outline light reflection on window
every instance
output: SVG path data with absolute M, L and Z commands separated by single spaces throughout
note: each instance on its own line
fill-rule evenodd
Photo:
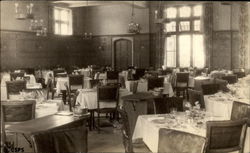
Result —
M 191 8 L 186 6 L 183 6 L 185 7 L 181 7 L 179 10 L 180 14 L 180 17 L 190 17 L 191 15 Z
M 178 9 L 174 8 L 170 7 L 172 8 L 167 8 L 166 10 L 166 14 L 167 18 L 176 18 L 177 14 L 177 10 Z
M 194 16 L 201 16 L 202 14 L 202 6 L 200 5 L 198 5 L 193 8 L 194 14 Z

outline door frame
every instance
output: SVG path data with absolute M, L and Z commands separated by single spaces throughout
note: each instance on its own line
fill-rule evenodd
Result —
M 115 59 L 116 61 L 115 52 L 115 43 L 120 40 L 127 40 L 131 42 L 131 48 L 132 46 L 131 51 L 131 57 L 132 55 L 131 59 L 132 57 L 131 62 L 132 66 L 134 66 L 134 38 L 132 37 L 113 37 L 112 40 L 112 67 L 114 70 L 115 66 Z

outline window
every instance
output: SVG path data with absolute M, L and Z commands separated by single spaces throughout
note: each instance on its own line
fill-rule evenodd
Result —
M 61 35 L 72 35 L 72 10 L 64 8 L 60 8 L 56 7 L 54 9 L 54 34 Z
M 168 19 L 171 22 L 166 23 L 164 31 L 165 33 L 165 48 L 164 46 L 165 52 L 164 65 L 170 67 L 197 67 L 201 68 L 205 66 L 205 59 L 203 39 L 203 35 L 201 31 L 201 27 L 202 5 L 189 5 L 187 6 L 177 6 L 173 7 L 173 6 L 169 7 L 164 10 L 164 17 Z

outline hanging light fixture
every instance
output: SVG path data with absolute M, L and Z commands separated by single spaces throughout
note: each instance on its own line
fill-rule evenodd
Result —
M 93 36 L 91 32 L 84 32 L 83 39 L 92 39 L 92 35 Z M 86 2 L 87 9 L 86 12 L 87 20 L 89 18 L 88 15 L 89 12 L 88 7 L 88 0 Z M 88 23 L 87 21 L 86 28 L 88 31 Z
M 128 25 L 128 33 L 140 33 L 140 29 L 141 30 L 140 24 L 134 22 L 134 2 L 133 0 L 132 7 L 131 20 L 129 24 Z
M 16 13 L 15 15 L 16 19 L 21 20 L 29 19 L 33 19 L 34 18 L 33 9 L 34 4 L 32 3 L 31 3 L 27 5 L 26 6 L 26 11 L 25 9 L 21 9 L 19 3 L 15 3 L 15 13 Z

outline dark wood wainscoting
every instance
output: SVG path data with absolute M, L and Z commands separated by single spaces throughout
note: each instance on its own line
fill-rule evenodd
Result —
M 90 40 L 86 40 L 79 36 L 59 36 L 49 35 L 45 37 L 37 37 L 34 33 L 30 32 L 23 32 L 15 31 L 1 30 L 1 68 L 13 69 L 22 68 L 33 68 L 38 66 L 45 67 L 49 67 L 58 65 L 65 66 L 74 65 L 81 66 L 85 66 L 93 64 L 102 65 L 112 65 L 112 37 L 116 37 L 119 35 L 95 36 Z M 130 35 L 134 37 L 135 66 L 142 67 L 149 67 L 149 34 L 138 34 L 136 35 Z

